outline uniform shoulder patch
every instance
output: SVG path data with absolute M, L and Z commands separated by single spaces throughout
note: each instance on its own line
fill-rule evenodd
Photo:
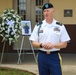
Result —
M 59 25 L 62 26 L 62 23 L 58 22 L 55 23 Z
M 42 21 L 38 23 L 37 26 L 41 25 L 43 22 Z

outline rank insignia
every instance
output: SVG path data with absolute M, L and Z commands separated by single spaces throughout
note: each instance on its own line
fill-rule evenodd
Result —
M 58 22 L 56 22 L 56 24 L 62 26 L 62 23 Z

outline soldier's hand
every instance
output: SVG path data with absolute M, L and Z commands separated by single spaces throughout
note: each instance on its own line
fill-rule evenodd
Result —
M 48 50 L 53 48 L 53 44 L 49 42 L 44 43 L 42 44 L 43 48 Z

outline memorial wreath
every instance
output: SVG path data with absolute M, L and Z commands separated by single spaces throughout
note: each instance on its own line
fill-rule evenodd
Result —
M 19 37 L 21 33 L 21 25 L 20 27 L 21 17 L 12 9 L 8 9 L 4 10 L 4 11 L 0 18 L 0 37 L 1 35 L 3 37 L 2 41 L 9 41 L 9 44 L 13 43 L 11 42 L 16 42 Z

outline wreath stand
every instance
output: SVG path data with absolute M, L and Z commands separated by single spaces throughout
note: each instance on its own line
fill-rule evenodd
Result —
M 4 43 L 1 56 L 1 62 L 2 64 L 3 57 L 5 46 L 6 41 L 5 43 L 4 41 Z
M 22 49 L 24 41 L 25 35 L 24 37 L 23 35 L 22 40 L 20 48 L 20 51 L 18 53 L 18 57 L 19 55 L 18 60 L 17 64 L 19 64 L 21 63 L 21 59 Z M 35 61 L 36 63 L 36 58 L 35 54 L 34 49 L 30 40 L 29 40 L 31 48 L 32 52 L 32 53 L 27 52 L 29 53 L 23 53 L 26 54 L 33 54 Z M 29 39 L 29 35 L 28 38 Z

